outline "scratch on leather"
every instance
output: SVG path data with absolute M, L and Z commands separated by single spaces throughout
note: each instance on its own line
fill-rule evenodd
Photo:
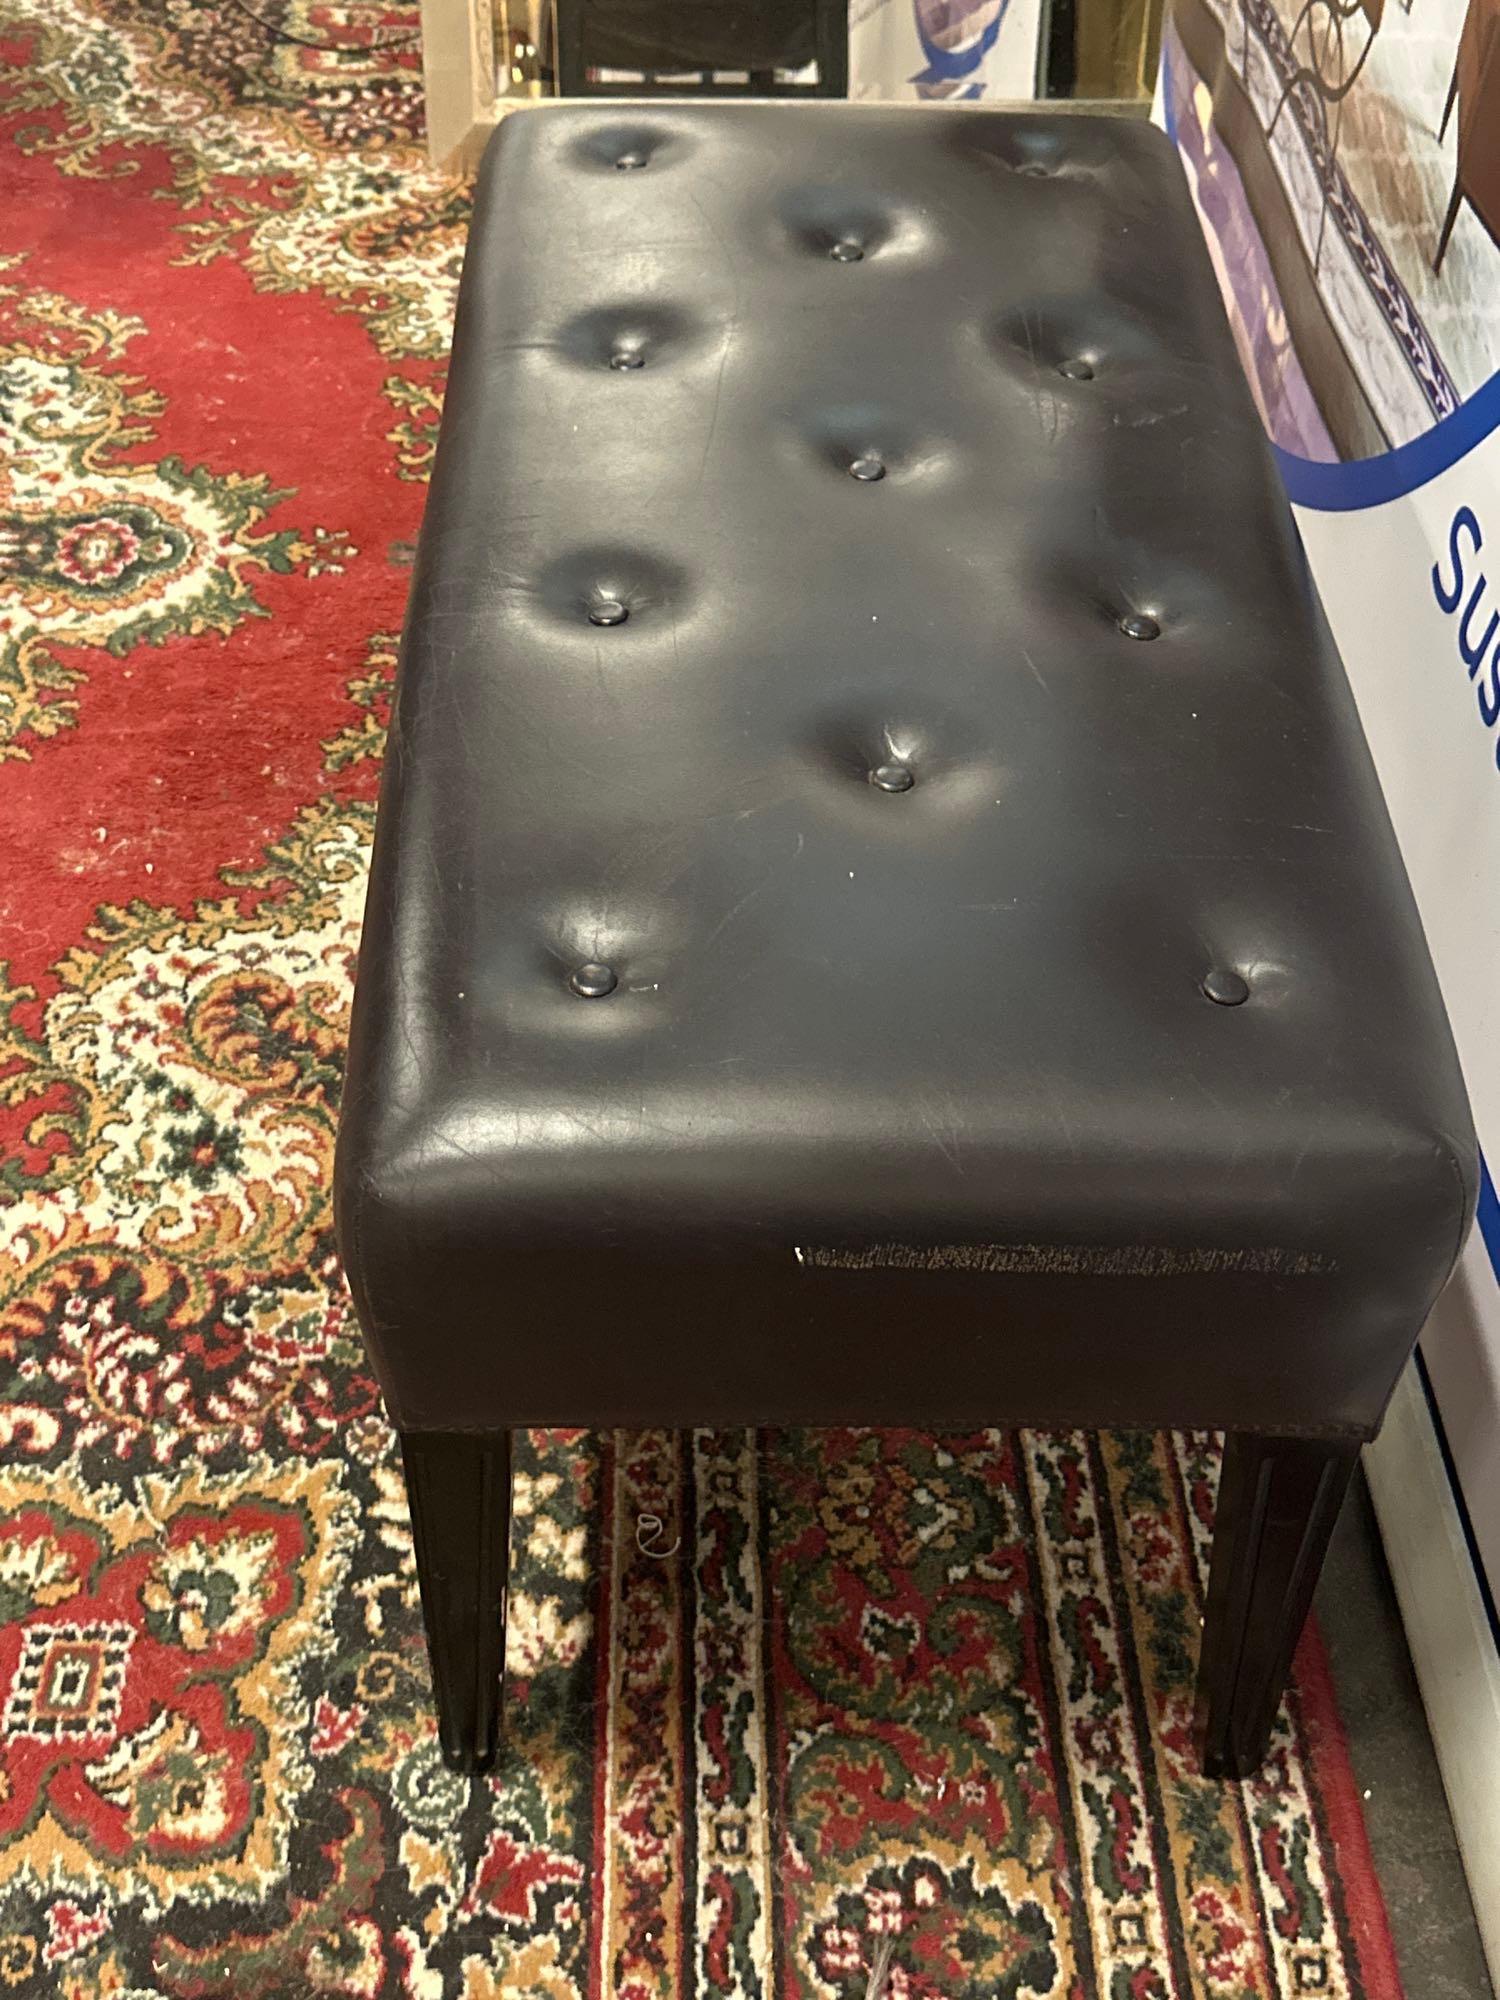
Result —
M 929 1270 L 1021 1275 L 1074 1275 L 1153 1278 L 1201 1275 L 1241 1275 L 1291 1277 L 1328 1276 L 1338 1272 L 1336 1261 L 1317 1252 L 1257 1247 L 1102 1246 L 1032 1243 L 927 1245 L 893 1242 L 856 1247 L 796 1246 L 794 1253 L 800 1265 L 848 1271 L 885 1270 Z

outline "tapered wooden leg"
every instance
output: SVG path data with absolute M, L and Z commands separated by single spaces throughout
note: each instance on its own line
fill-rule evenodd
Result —
M 402 1433 L 401 1440 L 443 1757 L 452 1768 L 469 1773 L 484 1770 L 493 1762 L 499 1748 L 510 1513 L 510 1446 L 508 1432 L 468 1434 Z
M 1444 137 L 1457 93 L 1459 79 L 1457 62 L 1454 69 L 1441 122 L 1437 134 L 1440 143 Z
M 1434 274 L 1439 273 L 1464 195 L 1461 172 L 1456 178 L 1441 230 L 1433 264 Z
M 1357 1442 L 1232 1435 L 1226 1440 L 1198 1679 L 1197 1740 L 1207 1776 L 1245 1778 L 1264 1762 L 1275 1717 L 1335 1522 L 1358 1458 Z

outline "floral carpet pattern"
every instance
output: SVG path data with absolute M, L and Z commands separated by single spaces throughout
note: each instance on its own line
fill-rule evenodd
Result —
M 0 1996 L 579 2000 L 1023 2000 L 1400 2000 L 1388 1936 L 1318 1644 L 1310 1638 L 1264 1779 L 1221 1788 L 1195 1776 L 1189 1742 L 1192 1678 L 1217 1464 L 1212 1439 L 847 1433 L 532 1434 L 519 1443 L 505 1760 L 472 1789 L 438 1760 L 399 1463 L 338 1274 L 327 1191 L 375 780 L 466 218 L 466 190 L 423 164 L 413 7 L 400 0 L 258 0 L 282 40 L 225 0 L 0 0 L 0 1363 Z

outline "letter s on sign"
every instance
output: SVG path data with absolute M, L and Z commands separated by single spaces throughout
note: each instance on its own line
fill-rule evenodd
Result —
M 1446 588 L 1441 578 L 1438 565 L 1432 566 L 1431 579 L 1436 599 L 1443 611 L 1450 614 L 1456 610 L 1463 594 L 1464 584 L 1463 561 L 1459 545 L 1460 530 L 1466 527 L 1472 537 L 1473 553 L 1477 554 L 1483 544 L 1483 536 L 1476 516 L 1468 506 L 1461 506 L 1455 513 L 1450 527 L 1449 544 L 1455 579 L 1450 589 Z
M 1480 712 L 1486 728 L 1493 728 L 1500 719 L 1500 648 L 1490 659 L 1487 688 L 1483 675 L 1475 684 Z M 1500 757 L 1500 746 L 1496 754 Z

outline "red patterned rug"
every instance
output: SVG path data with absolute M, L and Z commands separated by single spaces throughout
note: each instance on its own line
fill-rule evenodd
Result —
M 1385 1922 L 1318 1645 L 1309 1641 L 1264 1781 L 1219 1788 L 1194 1775 L 1187 1729 L 1214 1475 L 1212 1441 L 1003 1435 L 532 1435 L 520 1453 L 509 1664 L 511 1743 L 501 1770 L 471 1791 L 437 1760 L 400 1472 L 334 1263 L 327 1194 L 351 968 L 393 655 L 431 445 L 466 209 L 463 191 L 422 166 L 412 6 L 347 0 L 258 0 L 258 11 L 306 39 L 392 44 L 360 55 L 278 41 L 226 0 L 0 0 L 0 951 L 0 1295 L 7 1371 L 0 1551 L 0 1991 L 88 2000 L 220 1995 L 596 2000 L 981 2000 L 1400 2000 Z

